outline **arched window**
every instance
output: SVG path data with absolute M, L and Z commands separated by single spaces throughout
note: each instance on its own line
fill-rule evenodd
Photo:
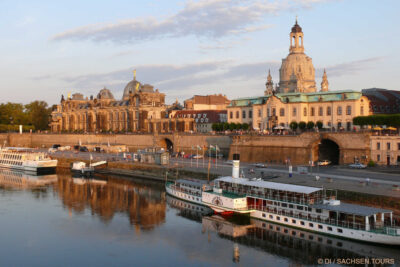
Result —
M 280 115 L 281 117 L 285 116 L 285 109 L 284 108 L 280 108 Z
M 310 113 L 311 113 L 310 116 L 314 116 L 315 115 L 315 111 L 314 107 L 312 107 Z
M 329 117 L 331 114 L 331 107 L 327 107 L 327 112 L 326 112 Z
M 351 115 L 351 106 L 347 106 L 346 109 L 346 115 Z

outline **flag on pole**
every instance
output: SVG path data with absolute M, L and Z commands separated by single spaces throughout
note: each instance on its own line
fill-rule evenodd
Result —
M 201 146 L 197 145 L 197 147 L 200 151 L 202 149 Z
M 218 146 L 217 144 L 215 147 L 216 151 L 220 151 L 219 147 Z

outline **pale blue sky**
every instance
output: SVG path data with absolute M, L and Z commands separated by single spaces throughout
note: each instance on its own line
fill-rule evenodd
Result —
M 1 80 L 1 102 L 8 101 L 26 103 L 37 99 L 46 101 L 50 104 L 58 103 L 62 94 L 81 92 L 86 96 L 95 95 L 105 86 L 111 90 L 117 99 L 121 98 L 123 88 L 132 78 L 132 70 L 137 68 L 137 79 L 143 83 L 150 83 L 166 94 L 168 104 L 177 98 L 183 100 L 195 94 L 223 93 L 232 98 L 262 95 L 268 69 L 271 68 L 274 82 L 279 82 L 278 73 L 281 59 L 287 56 L 289 45 L 289 33 L 297 14 L 303 31 L 306 54 L 311 57 L 317 70 L 316 80 L 319 87 L 323 68 L 326 68 L 331 90 L 358 89 L 377 87 L 398 90 L 400 33 L 398 13 L 400 9 L 399 1 L 330 0 L 260 1 L 205 0 L 201 1 L 55 1 L 10 1 L 0 0 L 0 10 L 1 58 L 0 62 Z

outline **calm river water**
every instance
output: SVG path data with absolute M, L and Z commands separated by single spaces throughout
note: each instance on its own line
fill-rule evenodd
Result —
M 0 170 L 0 266 L 249 266 L 315 266 L 322 260 L 326 263 L 338 259 L 392 258 L 398 264 L 400 260 L 398 248 L 384 247 L 338 239 L 306 232 L 243 217 L 233 217 L 226 219 L 212 214 L 205 208 L 175 199 L 166 195 L 163 183 L 112 177 L 100 177 L 91 180 L 77 179 L 66 175 L 30 176 L 22 173 Z

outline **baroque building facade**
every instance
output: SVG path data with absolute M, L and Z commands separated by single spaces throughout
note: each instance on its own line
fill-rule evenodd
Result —
M 62 97 L 60 103 L 52 113 L 51 123 L 50 124 L 52 132 L 95 132 L 99 133 L 104 132 L 163 132 L 186 131 L 193 131 L 195 126 L 192 120 L 184 118 L 169 118 L 168 113 L 168 108 L 165 104 L 165 94 L 161 93 L 151 85 L 147 84 L 143 84 L 136 80 L 136 75 L 134 75 L 134 79 L 126 85 L 121 100 L 116 100 L 110 90 L 104 88 L 100 90 L 96 97 L 85 98 L 82 94 L 76 93 L 66 98 Z
M 228 123 L 248 123 L 254 130 L 270 130 L 278 126 L 288 129 L 291 122 L 310 122 L 322 122 L 324 128 L 335 129 L 353 129 L 352 119 L 356 116 L 370 115 L 370 110 L 369 99 L 361 93 L 352 90 L 338 91 L 329 91 L 329 85 L 327 73 L 325 69 L 322 78 L 321 89 L 318 93 L 315 80 L 315 69 L 312 62 L 312 59 L 305 54 L 303 41 L 304 35 L 296 19 L 296 24 L 292 27 L 290 34 L 290 40 L 289 55 L 283 60 L 279 72 L 280 80 L 279 84 L 274 89 L 274 85 L 270 71 L 268 74 L 264 96 L 247 98 L 234 99 L 228 107 Z

